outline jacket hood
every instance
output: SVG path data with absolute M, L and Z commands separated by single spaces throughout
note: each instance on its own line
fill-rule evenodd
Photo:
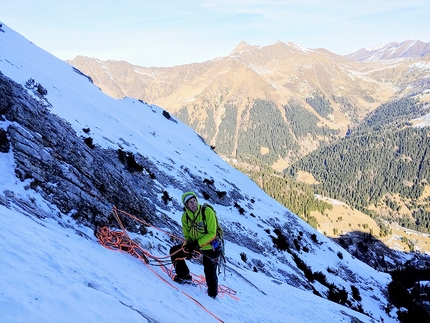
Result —
M 193 198 L 196 198 L 198 205 L 198 199 L 195 193 L 191 191 L 187 192 L 185 192 L 182 196 L 182 202 L 185 208 L 187 208 L 186 204 L 187 203 L 185 202 L 189 200 L 189 198 L 195 197 Z

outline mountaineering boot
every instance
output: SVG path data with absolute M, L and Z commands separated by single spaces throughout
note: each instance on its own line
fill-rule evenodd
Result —
M 188 275 L 184 277 L 180 277 L 177 275 L 175 275 L 173 280 L 178 283 L 183 284 L 191 284 L 192 282 L 192 276 L 190 275 Z
M 214 293 L 210 293 L 208 289 L 208 296 L 214 299 L 216 299 L 218 292 L 217 291 Z

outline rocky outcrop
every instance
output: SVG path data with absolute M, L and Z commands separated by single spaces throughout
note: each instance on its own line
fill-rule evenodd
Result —
M 69 214 L 85 224 L 95 227 L 102 218 L 106 218 L 113 205 L 152 223 L 158 223 L 162 221 L 156 214 L 154 207 L 166 208 L 166 204 L 158 197 L 163 193 L 162 188 L 156 185 L 153 180 L 158 171 L 142 156 L 134 156 L 145 169 L 152 169 L 151 176 L 147 173 L 134 171 L 120 160 L 118 151 L 104 149 L 90 144 L 86 138 L 80 138 L 66 121 L 50 113 L 50 104 L 41 96 L 33 95 L 20 85 L 0 74 L 0 113 L 4 121 L 8 121 L 8 129 L 0 129 L 1 152 L 6 153 L 12 149 L 16 165 L 15 173 L 20 180 L 29 182 L 28 188 L 38 191 L 42 197 L 57 207 L 62 213 Z M 8 198 L 14 198 L 9 191 Z

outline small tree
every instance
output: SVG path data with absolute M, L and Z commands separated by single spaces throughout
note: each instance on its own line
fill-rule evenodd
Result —
M 240 255 L 242 261 L 246 263 L 247 261 L 247 257 L 245 253 L 243 252 L 241 252 Z

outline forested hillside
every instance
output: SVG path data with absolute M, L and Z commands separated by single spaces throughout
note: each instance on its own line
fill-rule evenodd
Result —
M 298 215 L 316 229 L 318 229 L 318 222 L 316 218 L 310 215 L 312 211 L 318 211 L 322 213 L 327 209 L 331 209 L 332 205 L 315 198 L 313 189 L 309 185 L 302 183 L 296 181 L 283 172 L 276 172 L 270 167 L 254 159 L 252 168 L 241 166 L 236 164 L 235 167 L 248 176 L 266 192 L 270 196 L 274 198 L 279 202 L 287 207 L 293 212 Z
M 430 232 L 430 198 L 423 196 L 424 191 L 430 180 L 430 157 L 428 153 L 430 145 L 430 129 L 426 127 L 412 127 L 411 120 L 419 117 L 429 112 L 430 105 L 413 98 L 405 98 L 382 105 L 364 120 L 345 137 L 329 145 L 321 147 L 314 152 L 298 161 L 286 170 L 290 176 L 296 176 L 299 170 L 311 173 L 319 184 L 312 185 L 316 192 L 342 201 L 374 217 L 384 217 L 389 220 L 396 220 L 403 226 L 425 232 Z M 387 205 L 391 211 L 387 214 L 381 214 L 376 210 L 379 205 Z
M 301 145 L 301 141 L 305 138 L 312 143 L 312 149 L 318 145 L 333 139 L 338 135 L 339 131 L 331 129 L 325 125 L 321 126 L 321 121 L 312 113 L 304 108 L 298 100 L 292 99 L 286 105 L 279 107 L 271 101 L 259 99 L 252 102 L 239 114 L 237 106 L 228 103 L 224 107 L 225 111 L 222 118 L 217 133 L 213 116 L 214 111 L 209 105 L 206 110 L 207 114 L 203 127 L 189 122 L 191 119 L 186 108 L 180 110 L 176 115 L 180 120 L 194 128 L 205 138 L 213 138 L 210 143 L 215 142 L 217 153 L 222 156 L 234 156 L 244 162 L 250 158 L 255 158 L 260 162 L 268 165 L 272 165 L 279 160 L 295 161 L 308 152 Z M 316 96 L 311 99 L 312 105 L 320 115 L 326 117 L 331 110 L 329 102 L 324 97 Z

